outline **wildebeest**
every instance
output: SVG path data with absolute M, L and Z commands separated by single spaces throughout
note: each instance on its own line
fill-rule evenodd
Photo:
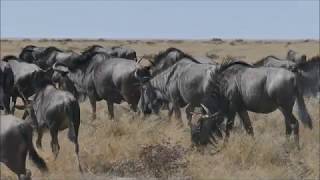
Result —
M 0 110 L 2 110 L 4 108 L 7 114 L 11 112 L 10 107 L 10 98 L 12 94 L 13 90 L 14 82 L 14 75 L 11 68 L 9 64 L 3 61 L 0 61 Z
M 113 58 L 105 53 L 98 53 L 88 49 L 88 51 L 82 53 L 80 57 L 76 59 L 69 65 L 61 63 L 57 63 L 54 68 L 55 72 L 53 78 L 58 79 L 59 73 L 66 73 L 65 77 L 71 80 L 80 96 L 88 96 L 91 104 L 93 113 L 91 118 L 96 119 L 96 101 L 106 100 L 110 118 L 113 119 L 114 117 L 113 107 L 114 103 L 120 104 L 124 99 L 131 107 L 135 112 L 140 96 L 140 86 L 141 80 L 150 78 L 148 70 L 138 65 L 135 61 L 119 58 Z
M 27 98 L 34 94 L 35 90 L 34 88 L 30 86 L 32 80 L 31 79 L 31 73 L 42 70 L 36 65 L 31 63 L 27 63 L 14 56 L 4 56 L 3 61 L 8 63 L 10 66 L 12 70 L 14 77 L 14 88 L 11 95 L 13 104 L 11 112 L 14 113 L 15 109 L 16 101 L 17 97 L 21 97 L 25 104 L 27 103 L 25 102 Z
M 258 61 L 253 64 L 254 67 L 269 67 L 282 68 L 287 69 L 294 72 L 295 70 L 296 72 L 297 64 L 297 63 L 290 61 L 286 59 L 280 59 L 274 56 L 268 56 Z
M 287 54 L 286 60 L 287 59 L 294 62 L 298 64 L 303 63 L 307 61 L 307 58 L 305 54 L 301 54 L 296 52 L 293 50 L 289 50 Z
M 220 110 L 218 112 L 228 118 L 226 128 L 226 138 L 227 140 L 234 123 L 234 117 L 236 112 L 238 113 L 240 118 L 243 123 L 247 133 L 253 136 L 253 131 L 247 110 L 258 113 L 269 113 L 279 109 L 282 113 L 284 115 L 286 128 L 286 135 L 289 136 L 293 133 L 298 146 L 299 142 L 299 124 L 292 112 L 293 106 L 296 100 L 297 100 L 299 119 L 311 129 L 312 127 L 312 121 L 307 111 L 303 97 L 301 92 L 299 92 L 298 81 L 294 73 L 281 68 L 266 68 L 268 67 L 254 68 L 249 64 L 239 61 L 233 61 L 222 64 L 212 76 L 212 81 L 210 86 L 214 103 L 216 103 Z M 193 133 L 192 135 L 197 136 L 201 130 L 210 123 L 203 122 L 203 127 L 199 124 L 197 129 L 200 129 L 197 133 Z M 208 132 L 205 136 L 209 136 Z M 192 138 L 196 140 L 200 138 Z M 207 121 L 211 119 L 208 117 Z M 220 117 L 220 123 L 222 121 Z
M 311 96 L 315 97 L 320 90 L 320 76 L 319 78 L 320 74 L 319 56 L 316 56 L 307 61 L 299 61 L 299 63 L 296 63 L 292 61 L 281 59 L 279 59 L 273 56 L 269 56 L 253 64 L 253 66 L 258 67 L 269 67 L 282 68 L 287 69 L 295 73 L 298 79 L 298 83 L 300 91 L 305 96 Z
M 299 88 L 301 92 L 302 92 L 304 96 L 310 96 L 315 97 L 318 95 L 316 94 L 320 92 L 320 55 L 316 56 L 315 56 L 307 61 L 298 64 L 297 67 L 297 74 L 296 72 L 299 82 Z
M 186 56 L 188 56 L 197 61 L 198 63 L 209 64 L 217 65 L 217 63 L 208 58 L 204 57 L 198 57 L 196 58 L 189 55 L 188 55 L 181 50 L 173 47 L 169 47 L 171 48 L 168 48 L 164 51 L 159 52 L 157 55 L 153 56 L 152 57 L 153 60 L 146 58 L 149 62 L 150 66 L 150 72 L 152 76 L 154 76 L 165 70 L 177 62 L 178 62 L 183 58 Z
M 191 117 L 191 113 L 193 109 L 203 103 L 211 108 L 215 108 L 212 104 L 209 96 L 207 96 L 207 91 L 211 76 L 211 74 L 217 66 L 214 65 L 202 64 L 192 57 L 179 51 L 178 53 L 175 49 L 173 54 L 172 51 L 168 51 L 160 55 L 161 57 L 166 59 L 168 54 L 170 59 L 174 55 L 180 57 L 178 58 L 174 57 L 175 64 L 169 66 L 170 63 L 166 62 L 162 63 L 154 62 L 160 65 L 161 68 L 169 67 L 164 70 L 161 70 L 155 66 L 153 73 L 161 71 L 161 72 L 157 74 L 148 82 L 144 84 L 139 104 L 141 111 L 146 114 L 153 112 L 157 113 L 164 102 L 171 103 L 172 107 L 169 110 L 169 116 L 171 117 L 173 110 L 177 118 L 181 120 L 180 107 L 183 107 L 189 104 L 186 109 L 187 118 L 190 122 Z
M 51 137 L 51 148 L 55 158 L 57 158 L 60 148 L 58 141 L 58 132 L 67 128 L 68 128 L 68 137 L 75 145 L 75 150 L 80 171 L 81 171 L 81 167 L 79 159 L 79 155 L 78 132 L 80 124 L 80 108 L 77 100 L 71 93 L 64 91 L 56 89 L 52 83 L 50 74 L 46 71 L 39 71 L 32 74 L 32 86 L 34 86 L 36 90 L 35 94 L 32 98 L 32 105 L 35 112 L 35 116 L 33 120 L 37 122 L 37 126 L 36 129 L 38 133 L 38 137 L 36 143 L 37 147 L 40 148 L 42 147 L 41 142 L 44 130 L 49 129 Z
M 111 47 L 112 50 L 114 55 L 112 56 L 114 57 L 125 58 L 123 59 L 137 60 L 137 58 L 135 50 L 134 50 L 130 48 L 119 46 L 115 46 Z
M 150 72 L 152 76 L 156 76 L 156 75 L 170 67 L 174 64 L 179 61 L 183 58 L 187 56 L 184 52 L 179 49 L 171 47 L 164 51 L 160 52 L 155 56 L 153 61 L 149 60 L 149 61 L 151 64 L 150 68 Z M 194 59 L 193 56 L 192 59 Z
M 41 53 L 47 48 L 45 47 L 39 47 L 32 45 L 28 45 L 26 46 L 25 46 L 22 50 L 19 55 L 19 59 L 25 62 L 32 63 L 36 63 L 36 60 L 40 53 Z
M 34 147 L 32 142 L 32 138 L 33 134 L 32 133 L 33 129 L 30 121 L 23 121 L 23 120 L 11 115 L 0 115 L 0 148 L 1 146 L 0 155 L 0 162 L 4 163 L 5 165 L 17 175 L 19 180 L 26 180 L 31 179 L 31 171 L 26 169 L 26 157 L 29 153 L 29 157 L 42 172 L 47 172 L 48 170 L 45 162 L 38 154 Z
M 80 55 L 72 51 L 62 51 L 62 50 L 52 46 L 48 47 L 38 47 L 30 45 L 24 48 L 20 54 L 19 57 L 24 61 L 33 63 L 39 66 L 40 68 L 45 70 L 52 67 L 54 63 L 58 62 L 62 62 L 67 63 L 73 59 L 79 56 Z
M 114 57 L 127 59 L 132 60 L 137 60 L 137 58 L 135 50 L 132 49 L 127 47 L 117 46 L 109 47 L 105 47 L 98 45 L 93 45 L 84 50 L 85 53 L 87 51 L 99 53 L 104 53 L 110 56 L 110 57 Z

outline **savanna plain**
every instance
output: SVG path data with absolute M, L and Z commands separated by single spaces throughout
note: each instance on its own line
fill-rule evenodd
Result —
M 43 149 L 37 151 L 45 160 L 49 168 L 49 174 L 42 174 L 31 162 L 27 160 L 27 168 L 31 170 L 33 179 L 56 180 L 75 180 L 82 179 L 95 180 L 124 178 L 143 179 L 157 178 L 164 179 L 319 179 L 320 157 L 320 127 L 319 100 L 309 98 L 305 98 L 308 110 L 313 120 L 314 127 L 311 131 L 300 124 L 300 150 L 294 148 L 293 138 L 288 142 L 285 137 L 285 126 L 282 114 L 278 111 L 268 114 L 249 113 L 255 133 L 254 139 L 248 136 L 242 128 L 236 125 L 226 146 L 219 145 L 215 148 L 211 146 L 198 150 L 191 146 L 190 131 L 187 125 L 183 127 L 179 126 L 176 120 L 169 120 L 166 111 L 162 111 L 159 116 L 152 115 L 144 119 L 130 111 L 126 103 L 115 106 L 115 122 L 108 119 L 106 104 L 103 100 L 97 104 L 97 120 L 91 120 L 91 110 L 88 100 L 81 104 L 81 123 L 79 132 L 80 160 L 85 173 L 79 174 L 73 145 L 67 138 L 67 131 L 63 131 L 59 134 L 60 152 L 58 157 L 55 161 L 51 152 L 49 133 L 45 134 L 43 144 Z M 90 45 L 97 44 L 108 47 L 122 45 L 135 49 L 139 57 L 143 56 L 150 57 L 169 47 L 176 47 L 195 57 L 209 57 L 219 62 L 228 57 L 235 57 L 250 63 L 257 61 L 266 56 L 273 55 L 284 58 L 289 49 L 306 54 L 308 58 L 319 54 L 319 41 L 309 40 L 282 41 L 272 40 L 223 40 L 215 38 L 211 40 L 112 40 L 100 39 L 96 40 L 66 39 L 41 39 L 37 40 L 23 39 L 1 39 L 1 57 L 8 55 L 18 55 L 24 46 L 32 44 L 38 46 L 55 46 L 62 49 L 80 52 Z M 1 179 L 16 179 L 15 175 L 1 163 Z M 22 111 L 17 111 L 15 115 L 22 117 Z M 239 123 L 238 118 L 235 123 Z

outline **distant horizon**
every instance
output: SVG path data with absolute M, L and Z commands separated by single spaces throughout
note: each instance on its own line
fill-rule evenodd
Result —
M 289 1 L 218 1 L 114 1 L 54 1 L 50 0 L 40 1 L 1 1 L 1 39 L 5 38 L 30 39 L 64 39 L 68 38 L 73 39 L 129 39 L 136 40 L 141 39 L 208 40 L 213 38 L 230 39 L 275 40 L 286 40 L 319 39 L 319 1 L 301 1 L 297 0 Z
M 97 38 L 89 38 L 81 37 L 77 38 L 63 37 L 56 37 L 58 38 L 52 37 L 39 37 L 35 38 L 25 37 L 6 37 L 2 38 L 1 36 L 0 41 L 6 40 L 19 41 L 24 40 L 28 41 L 28 40 L 32 41 L 41 40 L 67 40 L 69 39 L 77 41 L 77 40 L 90 41 L 108 40 L 119 41 L 131 40 L 132 41 L 136 40 L 139 41 L 168 41 L 172 40 L 191 41 L 214 41 L 214 39 L 219 39 L 229 41 L 235 40 L 254 41 L 264 40 L 267 41 L 302 41 L 306 40 L 315 41 L 320 41 L 320 39 L 310 38 L 294 38 L 290 39 L 284 38 L 276 38 L 278 39 L 272 38 L 240 38 L 242 37 L 236 38 L 223 38 L 219 37 L 207 38 L 198 38 L 194 39 L 182 38 L 103 38 L 105 37 Z

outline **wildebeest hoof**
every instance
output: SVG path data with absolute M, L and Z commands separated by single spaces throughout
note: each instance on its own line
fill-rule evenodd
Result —
M 96 120 L 96 114 L 93 114 L 91 118 L 93 119 L 91 120 Z
M 19 177 L 19 180 L 31 180 L 31 175 L 32 175 L 30 170 L 26 169 L 26 173 L 25 174 L 21 174 Z

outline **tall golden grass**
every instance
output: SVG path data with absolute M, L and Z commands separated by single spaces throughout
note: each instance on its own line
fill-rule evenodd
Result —
M 292 138 L 289 143 L 285 137 L 285 127 L 282 114 L 278 111 L 268 114 L 260 114 L 250 113 L 255 133 L 254 139 L 247 135 L 243 129 L 235 128 L 226 147 L 220 146 L 216 148 L 209 146 L 200 151 L 191 146 L 189 128 L 180 126 L 175 120 L 169 121 L 165 111 L 160 113 L 160 117 L 153 115 L 144 119 L 127 110 L 123 105 L 116 106 L 116 121 L 110 121 L 107 115 L 105 102 L 99 102 L 97 108 L 97 120 L 91 121 L 91 109 L 88 102 L 81 104 L 81 124 L 79 137 L 80 149 L 80 160 L 84 170 L 83 175 L 78 172 L 76 159 L 74 151 L 74 145 L 68 140 L 66 131 L 59 133 L 59 141 L 61 149 L 58 158 L 54 161 L 50 146 L 50 134 L 45 134 L 43 141 L 43 149 L 38 151 L 47 163 L 50 170 L 49 174 L 42 174 L 29 160 L 26 165 L 32 172 L 33 179 L 59 180 L 64 179 L 89 179 L 96 180 L 120 177 L 146 178 L 181 179 L 319 179 L 319 170 L 320 166 L 319 157 L 320 150 L 319 143 L 320 137 L 319 102 L 313 99 L 305 99 L 314 124 L 314 130 L 307 129 L 300 125 L 300 150 L 295 149 Z M 16 179 L 15 175 L 3 165 L 1 165 L 1 179 Z M 1 42 L 7 50 L 13 48 L 17 53 L 24 42 L 14 42 L 12 46 L 7 42 Z M 303 46 L 311 54 L 315 54 L 317 46 L 308 44 L 304 45 L 297 44 L 297 47 Z M 136 45 L 142 54 L 149 54 L 141 49 L 147 45 Z M 226 50 L 231 52 L 230 47 L 226 44 L 227 49 L 217 53 L 222 57 Z M 200 48 L 189 44 L 189 46 L 179 43 L 180 46 L 185 46 L 189 49 Z M 239 45 L 246 50 L 249 44 Z M 254 48 L 263 48 L 253 46 L 250 52 L 255 53 Z M 264 53 L 268 56 L 270 49 L 265 49 Z M 21 117 L 22 112 L 18 111 L 17 116 Z M 82 47 L 81 43 L 72 46 Z M 214 48 L 220 45 L 213 45 L 209 48 Z M 231 54 L 237 56 L 237 50 Z M 152 46 L 163 46 L 156 43 Z M 272 43 L 267 45 L 273 49 Z M 239 49 L 238 54 L 244 54 Z M 163 50 L 158 47 L 158 51 Z

